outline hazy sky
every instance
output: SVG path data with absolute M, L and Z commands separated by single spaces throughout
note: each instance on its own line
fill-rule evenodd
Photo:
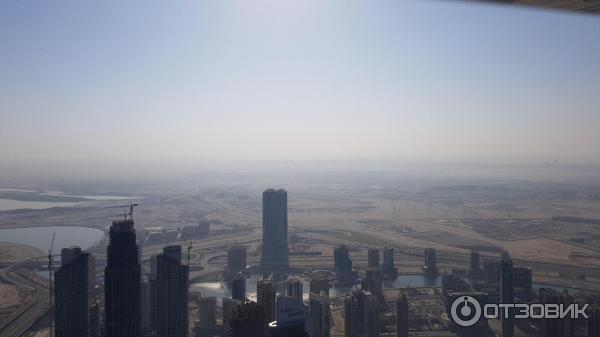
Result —
M 592 16 L 437 1 L 208 1 L 124 1 L 0 0 L 0 159 L 6 163 L 34 160 L 97 161 L 128 158 L 141 161 L 278 160 L 370 159 L 454 161 L 540 161 L 557 159 L 567 162 L 600 162 L 600 16 Z

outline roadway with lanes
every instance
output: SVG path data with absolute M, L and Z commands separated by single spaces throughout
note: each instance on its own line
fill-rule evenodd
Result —
M 20 337 L 25 335 L 34 324 L 48 312 L 49 308 L 49 296 L 47 286 L 36 280 L 36 275 L 20 270 L 21 262 L 0 271 L 0 279 L 4 282 L 29 289 L 32 293 L 31 297 L 20 307 L 0 322 L 0 336 L 5 337 Z M 23 261 L 26 264 L 29 260 Z

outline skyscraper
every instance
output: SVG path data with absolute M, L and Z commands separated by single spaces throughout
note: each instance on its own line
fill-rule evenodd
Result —
M 302 282 L 298 279 L 289 279 L 285 281 L 286 289 L 286 295 L 301 301 L 303 300 L 303 286 Z
M 247 301 L 235 307 L 231 323 L 231 336 L 233 337 L 266 336 L 267 330 L 267 325 L 265 324 L 266 318 L 264 315 L 265 312 L 260 304 L 251 301 Z
M 383 271 L 376 269 L 367 270 L 364 278 L 361 283 L 362 289 L 370 291 L 378 300 L 382 301 L 384 300 L 383 287 Z
M 319 295 L 312 292 L 309 295 L 309 317 L 310 321 L 309 325 L 310 329 L 309 332 L 311 337 L 330 337 L 331 317 L 329 299 L 326 293 L 322 292 Z
M 140 295 L 141 281 L 141 272 L 138 260 L 138 250 L 136 242 L 136 234 L 133 219 L 123 219 L 125 220 L 114 221 L 109 232 L 110 241 L 107 250 L 107 262 L 105 270 L 105 337 L 140 337 L 141 323 L 141 299 Z
M 501 269 L 502 269 L 500 261 L 486 259 L 485 261 L 484 259 L 484 278 L 487 283 L 496 283 L 500 281 Z
M 55 281 L 55 324 L 56 328 L 55 333 L 55 337 L 75 337 L 88 336 L 89 332 L 89 316 L 90 262 L 91 254 L 82 251 L 80 247 L 62 248 L 61 255 L 61 267 L 54 273 Z
M 433 274 L 437 273 L 437 263 L 436 250 L 433 248 L 426 248 L 424 254 L 424 271 L 427 273 Z
M 216 328 L 216 316 L 217 302 L 217 298 L 213 296 L 209 297 L 203 297 L 198 299 L 198 314 L 199 318 L 198 325 L 200 328 L 208 330 Z
M 151 289 L 149 280 L 143 280 L 141 287 L 141 331 L 142 335 L 149 334 L 152 330 L 152 318 L 151 314 L 152 310 L 151 301 L 152 296 L 151 295 Z
M 233 314 L 237 306 L 242 305 L 243 301 L 222 297 L 222 327 L 226 332 L 230 331 L 230 327 L 231 319 L 233 318 Z M 226 336 L 230 335 L 227 332 L 225 335 Z
M 381 309 L 379 299 L 368 291 L 365 291 L 365 329 L 366 337 L 378 337 L 380 330 L 380 315 Z
M 177 245 L 164 247 L 163 252 L 157 256 L 156 285 L 156 299 L 158 304 L 157 308 L 156 336 L 161 337 L 187 337 L 188 333 L 188 266 L 181 264 L 181 246 Z
M 259 280 L 257 283 L 257 303 L 261 306 L 264 313 L 262 316 L 267 320 L 264 323 L 266 324 L 276 320 L 276 290 L 271 280 L 266 279 L 264 280 Z
M 227 268 L 229 272 L 238 272 L 244 269 L 247 265 L 246 258 L 246 248 L 237 246 L 230 248 L 227 252 Z
M 386 247 L 384 248 L 383 257 L 383 268 L 382 268 L 385 276 L 389 278 L 395 279 L 397 277 L 398 273 L 396 266 L 395 268 L 394 255 L 394 249 L 391 247 Z
M 344 337 L 353 337 L 356 335 L 355 330 L 355 325 L 354 321 L 358 318 L 353 316 L 353 297 L 350 295 L 346 295 L 344 302 Z
M 587 337 L 599 337 L 600 335 L 600 308 L 597 304 L 590 307 L 588 312 L 589 318 L 587 321 Z
M 539 336 L 542 337 L 574 337 L 574 323 L 570 316 L 566 315 L 565 317 L 553 318 L 543 318 L 538 320 Z M 539 303 L 544 304 L 555 304 L 567 306 L 573 303 L 573 299 L 566 290 L 561 294 L 552 289 L 544 288 L 539 288 Z
M 271 188 L 263 192 L 263 238 L 262 245 L 261 268 L 268 270 L 284 270 L 289 267 L 288 246 L 288 223 L 287 200 L 287 192 L 283 189 L 275 190 Z
M 501 303 L 506 304 L 510 304 L 514 303 L 514 291 L 513 262 L 508 253 L 504 253 L 502 258 L 501 265 Z M 509 318 L 502 318 L 501 331 L 501 337 L 514 337 L 514 328 L 512 314 L 514 313 L 509 309 L 510 313 Z
M 346 278 L 351 275 L 352 271 L 352 261 L 350 258 L 348 248 L 344 245 L 342 245 L 334 248 L 334 266 L 337 278 L 340 279 Z
M 277 299 L 277 321 L 269 324 L 269 337 L 308 337 L 306 329 L 306 316 L 305 307 L 302 301 L 292 297 L 286 296 L 279 296 Z
M 368 250 L 368 267 L 371 268 L 379 268 L 380 264 L 379 259 L 379 250 L 377 249 L 372 248 Z
M 344 304 L 345 312 L 344 311 L 345 319 L 345 337 L 350 337 L 363 336 L 365 332 L 365 299 L 367 291 L 365 290 L 354 289 L 350 295 L 346 297 Z
M 323 292 L 328 296 L 329 296 L 329 291 L 330 285 L 328 277 L 325 275 L 317 275 L 313 277 L 311 277 L 309 285 L 309 292 L 312 293 L 319 295 L 322 291 Z
M 532 289 L 533 284 L 532 279 L 532 273 L 531 269 L 527 268 L 522 268 L 517 267 L 513 268 L 514 278 L 514 288 L 521 288 L 525 291 L 529 293 Z
M 405 294 L 401 294 L 396 301 L 396 337 L 408 337 L 408 332 L 409 328 L 408 323 L 409 323 L 408 316 L 409 311 L 408 310 L 408 301 Z
M 246 297 L 246 280 L 244 276 L 240 274 L 238 274 L 233 278 L 232 283 L 232 299 L 238 300 L 240 301 L 244 301 Z
M 158 310 L 159 303 L 157 298 L 158 294 L 157 275 L 152 273 L 148 277 L 149 301 L 149 311 L 151 331 L 153 332 L 157 331 L 158 327 L 158 318 L 159 308 Z M 156 261 L 156 259 L 153 260 Z M 156 272 L 156 270 L 153 271 Z

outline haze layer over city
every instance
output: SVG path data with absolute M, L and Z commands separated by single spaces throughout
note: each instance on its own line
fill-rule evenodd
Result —
M 0 4 L 0 294 L 0 337 L 30 337 L 347 336 L 600 337 L 600 318 L 600 20 L 597 15 L 456 1 L 321 2 L 239 1 L 127 2 L 7 1 Z M 589 304 L 590 319 L 481 319 L 467 328 L 451 317 L 452 302 L 467 297 L 483 303 L 534 303 Z

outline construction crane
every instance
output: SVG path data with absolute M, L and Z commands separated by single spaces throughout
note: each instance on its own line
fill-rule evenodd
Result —
M 128 203 L 130 204 L 112 206 L 104 207 L 107 208 L 123 208 L 127 207 L 129 208 L 129 212 L 125 212 L 123 215 L 126 220 L 128 216 L 131 219 L 133 219 L 133 213 L 134 207 L 140 205 L 137 203 L 135 203 L 131 201 Z
M 190 251 L 193 247 L 193 241 L 187 242 L 183 234 L 181 227 L 177 227 L 179 228 L 177 229 L 181 236 L 181 238 L 184 242 L 187 248 L 187 261 L 188 269 L 190 266 Z
M 52 310 L 53 302 L 53 286 L 52 282 L 53 270 L 53 254 L 52 254 L 54 246 L 55 238 L 55 231 L 52 236 L 51 244 L 49 249 L 48 252 L 48 267 L 49 275 L 48 279 L 49 299 L 49 308 L 50 312 Z M 54 336 L 53 335 L 53 325 L 51 320 L 50 325 L 50 337 Z

